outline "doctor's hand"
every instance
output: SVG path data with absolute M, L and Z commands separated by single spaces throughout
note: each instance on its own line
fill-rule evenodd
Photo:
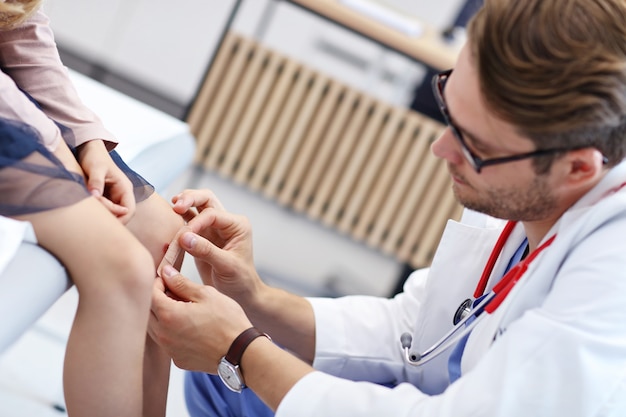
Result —
M 174 207 L 175 211 L 190 219 L 174 238 L 158 271 L 171 262 L 178 250 L 184 250 L 193 256 L 202 281 L 240 302 L 250 300 L 258 289 L 264 286 L 255 269 L 252 252 L 252 232 L 247 218 L 227 212 L 217 198 L 209 190 L 187 190 L 177 196 Z M 193 207 L 199 211 L 195 216 L 191 213 Z
M 79 146 L 78 151 L 78 161 L 86 178 L 87 187 L 90 193 L 95 197 L 113 214 L 125 225 L 131 218 L 135 211 L 135 198 L 132 184 L 126 175 L 115 163 L 109 154 L 102 140 L 92 140 Z
M 204 190 L 185 190 L 172 198 L 173 206 L 173 210 L 182 217 L 187 222 L 191 221 L 198 213 L 209 208 L 224 210 L 222 203 L 217 198 L 210 190 L 202 189 Z M 179 243 L 179 241 L 184 233 L 192 231 L 186 224 L 178 232 L 169 244 L 166 252 L 160 264 L 157 269 L 157 273 L 166 265 L 174 265 L 175 260 L 180 258 L 184 252 L 184 250 Z M 197 266 L 201 276 L 211 276 L 210 266 L 200 263 Z M 217 236 L 210 236 L 210 230 L 206 237 L 210 239 L 217 239 Z
M 220 358 L 225 355 L 235 338 L 252 325 L 239 305 L 233 300 L 210 287 L 197 284 L 184 277 L 171 266 L 165 266 L 162 270 L 162 279 L 156 279 L 153 289 L 151 312 L 148 328 L 148 332 L 152 338 L 156 342 L 170 355 L 177 366 L 184 369 L 215 373 Z
M 275 342 L 295 353 L 301 358 L 311 363 L 315 353 L 315 319 L 313 309 L 310 302 L 302 297 L 268 285 L 261 280 L 255 268 L 253 257 L 252 233 L 250 224 L 247 218 L 227 212 L 211 192 L 207 190 L 189 190 L 180 194 L 176 200 L 174 209 L 189 218 L 188 223 L 175 236 L 158 270 L 160 275 L 164 276 L 166 267 L 172 263 L 179 250 L 184 250 L 193 256 L 202 281 L 234 300 L 242 307 L 255 326 L 271 335 Z M 197 209 L 198 213 L 194 217 L 192 209 Z M 178 297 L 174 292 L 171 297 Z
M 207 189 L 186 189 L 172 198 L 172 202 L 174 203 L 173 210 L 187 221 L 193 219 L 198 212 L 202 212 L 204 209 L 211 208 L 221 210 L 225 210 L 223 205 L 221 202 L 213 192 Z

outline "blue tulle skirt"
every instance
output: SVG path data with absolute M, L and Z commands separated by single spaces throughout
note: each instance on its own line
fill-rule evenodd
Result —
M 58 159 L 44 147 L 36 130 L 28 125 L 20 122 L 0 118 L 0 215 L 10 217 L 34 213 L 72 205 L 89 196 L 83 177 L 66 169 Z M 133 184 L 136 202 L 140 202 L 146 199 L 154 192 L 154 188 L 145 179 L 128 167 L 116 152 L 112 151 L 110 155 L 117 165 L 126 174 Z M 72 134 L 67 128 L 62 128 L 63 135 Z

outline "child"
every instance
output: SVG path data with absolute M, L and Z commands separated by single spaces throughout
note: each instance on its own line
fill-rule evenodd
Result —
M 64 391 L 69 416 L 164 416 L 170 360 L 146 335 L 150 298 L 156 267 L 163 256 L 167 244 L 184 222 L 145 180 L 128 168 L 113 150 L 116 140 L 102 125 L 99 119 L 81 103 L 60 60 L 47 18 L 39 8 L 40 0 L 8 0 L 0 3 L 0 215 L 30 222 L 41 246 L 53 254 L 64 264 L 79 293 L 79 304 L 68 342 L 64 370 Z

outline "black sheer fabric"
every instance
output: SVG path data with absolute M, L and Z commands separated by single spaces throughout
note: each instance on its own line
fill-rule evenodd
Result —
M 132 183 L 133 185 L 135 200 L 138 203 L 150 197 L 154 192 L 154 187 L 145 179 L 133 170 L 125 163 L 117 152 L 113 150 L 109 154 L 118 167 L 125 173 Z
M 39 212 L 72 205 L 89 196 L 83 177 L 67 170 L 57 158 L 43 146 L 35 129 L 23 123 L 0 118 L 0 215 L 11 217 Z M 154 188 L 143 178 L 126 165 L 115 151 L 110 156 L 127 175 L 133 184 L 135 197 L 137 202 L 143 201 L 154 192 Z M 72 134 L 66 128 L 63 134 Z

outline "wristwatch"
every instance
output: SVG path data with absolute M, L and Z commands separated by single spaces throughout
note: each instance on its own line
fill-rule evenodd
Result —
M 232 391 L 239 393 L 245 388 L 245 383 L 241 371 L 240 364 L 243 353 L 252 341 L 258 337 L 262 336 L 272 339 L 266 333 L 262 332 L 255 327 L 251 327 L 240 334 L 232 343 L 226 355 L 222 357 L 218 365 L 217 371 L 220 378 L 225 385 Z

